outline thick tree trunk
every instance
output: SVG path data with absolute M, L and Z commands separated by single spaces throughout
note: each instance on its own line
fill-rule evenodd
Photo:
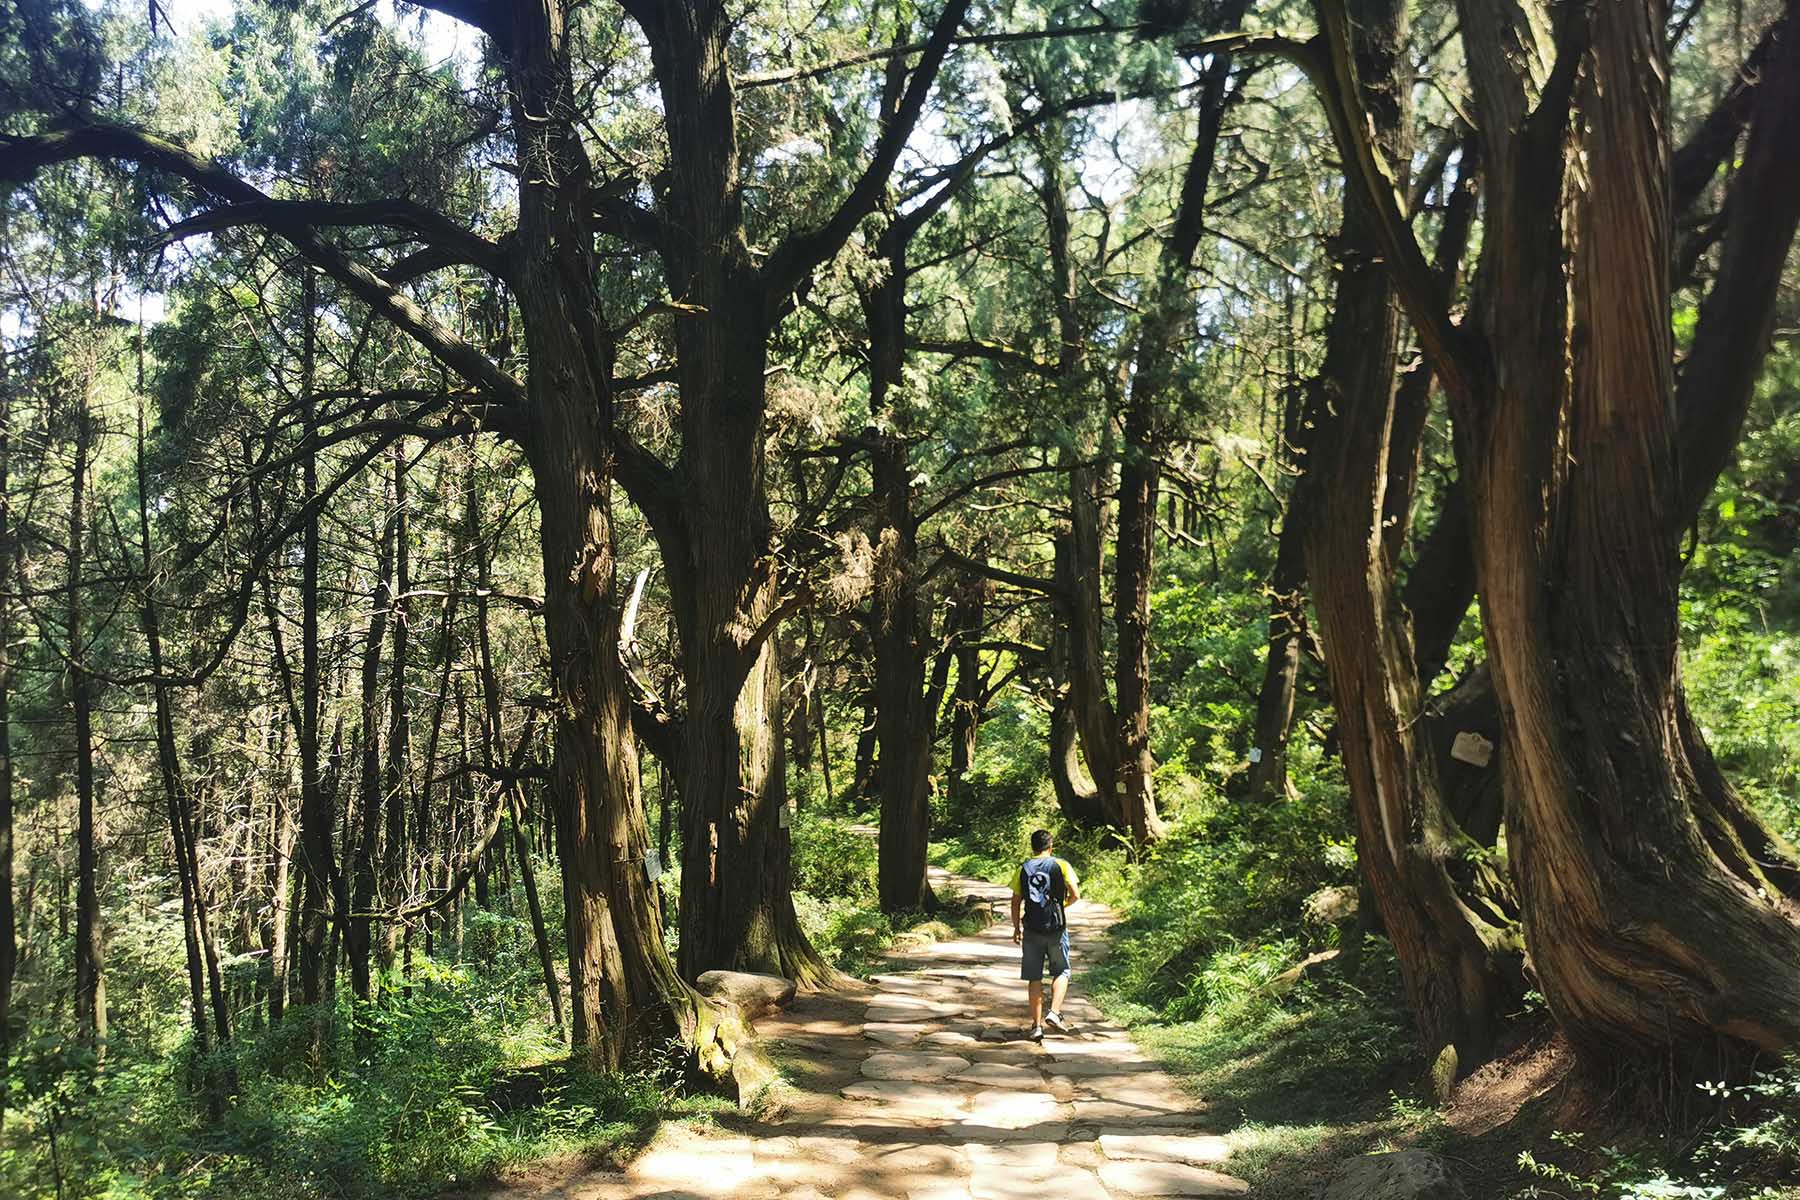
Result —
M 666 283 L 675 300 L 694 308 L 674 325 L 683 441 L 674 479 L 659 478 L 637 495 L 659 541 L 680 628 L 688 707 L 679 771 L 684 825 L 680 965 L 685 979 L 714 968 L 764 970 L 810 985 L 831 974 L 798 925 L 792 904 L 778 664 L 770 646 L 780 614 L 780 590 L 765 483 L 766 342 L 776 316 L 746 241 L 729 47 L 731 16 L 718 0 L 658 4 L 634 0 L 627 5 L 647 35 L 661 92 L 670 150 L 669 233 L 663 240 Z
M 1049 767 L 1058 807 L 1067 821 L 1080 827 L 1093 828 L 1109 825 L 1117 828 L 1116 809 L 1093 772 L 1097 754 L 1088 754 L 1082 740 L 1081 701 L 1091 696 L 1076 683 L 1079 662 L 1074 646 L 1079 625 L 1078 586 L 1073 565 L 1075 556 L 1071 538 L 1066 530 L 1056 537 L 1054 574 L 1057 587 L 1052 591 L 1053 623 L 1050 659 L 1053 696 L 1049 730 Z
M 1115 618 L 1117 635 L 1115 689 L 1118 710 L 1117 785 L 1123 820 L 1138 847 L 1161 838 L 1165 831 L 1154 800 L 1150 715 L 1150 593 L 1153 586 L 1157 499 L 1166 415 L 1178 397 L 1176 363 L 1182 337 L 1194 324 L 1188 277 L 1204 230 L 1208 192 L 1223 122 L 1233 96 L 1226 90 L 1231 70 L 1230 55 L 1214 54 L 1205 68 L 1195 144 L 1187 164 L 1171 231 L 1160 252 L 1153 293 L 1136 341 L 1135 362 L 1124 408 L 1119 473 L 1119 519 L 1116 542 Z M 1248 7 L 1248 0 L 1225 0 L 1211 16 L 1219 28 L 1236 29 Z
M 696 662 L 711 664 L 707 655 L 690 656 L 689 709 L 680 782 L 683 822 L 680 959 L 682 976 L 690 979 L 711 968 L 775 973 L 810 986 L 828 980 L 832 973 L 801 932 L 791 899 L 791 838 L 780 812 L 786 803 L 783 739 L 779 735 L 779 677 L 772 646 L 765 643 L 746 681 L 736 687 L 723 680 L 696 693 L 696 683 L 712 683 Z M 723 791 L 719 779 L 735 780 L 734 794 Z M 729 708 L 719 711 L 726 692 L 733 694 Z M 730 797 L 723 807 L 713 802 Z
M 517 241 L 517 289 L 532 365 L 524 443 L 538 504 L 544 587 L 544 622 L 557 704 L 551 794 L 563 886 L 571 994 L 570 1029 L 573 1052 L 594 1066 L 615 1069 L 681 1036 L 709 1066 L 717 1060 L 718 1013 L 679 980 L 663 942 L 659 908 L 644 866 L 649 845 L 619 642 L 620 616 L 611 516 L 612 347 L 590 283 L 598 275 L 587 225 L 593 204 L 585 189 L 590 165 L 570 123 L 540 115 L 578 112 L 572 89 L 566 12 L 560 3 L 513 13 L 514 120 L 521 131 L 522 186 Z
M 78 877 L 74 950 L 75 982 L 75 1014 L 81 1037 L 98 1055 L 104 1054 L 107 1026 L 102 919 L 98 887 L 97 826 L 91 686 L 86 666 L 83 566 L 88 532 L 86 520 L 87 488 L 94 419 L 84 393 L 74 415 L 74 459 L 69 508 L 66 628 L 68 658 L 67 674 L 75 743 L 78 816 Z
M 1096 471 L 1087 465 L 1073 467 L 1069 474 L 1070 528 L 1059 542 L 1056 565 L 1067 635 L 1068 709 L 1074 723 L 1079 747 L 1105 823 L 1121 830 L 1130 829 L 1120 797 L 1118 721 L 1109 693 L 1103 644 L 1102 565 L 1102 518 Z
M 1155 506 L 1160 474 L 1157 458 L 1161 440 L 1156 430 L 1155 398 L 1135 387 L 1125 415 L 1119 483 L 1119 525 L 1117 535 L 1115 602 L 1117 645 L 1115 675 L 1118 715 L 1117 785 L 1123 820 L 1137 846 L 1161 839 L 1165 831 L 1154 799 L 1154 760 L 1150 738 L 1150 607 L 1156 526 Z
M 1448 1075 L 1485 1059 L 1505 1003 L 1520 988 L 1518 939 L 1504 885 L 1444 809 L 1433 757 L 1422 744 L 1419 731 L 1421 697 L 1410 628 L 1393 587 L 1403 513 L 1410 508 L 1410 494 L 1422 423 L 1401 412 L 1394 385 L 1399 331 L 1393 288 L 1375 247 L 1368 214 L 1352 195 L 1346 205 L 1338 288 L 1319 386 L 1330 393 L 1311 407 L 1321 425 L 1311 443 L 1299 501 L 1317 518 L 1305 523 L 1306 562 L 1338 719 L 1340 745 L 1356 820 L 1359 866 L 1395 952 L 1423 1048 L 1438 1072 L 1446 1047 L 1455 1049 Z M 1388 160 L 1405 162 L 1409 80 L 1401 73 L 1407 15 L 1401 0 L 1359 0 L 1350 7 L 1362 101 Z
M 545 624 L 558 700 L 553 798 L 558 856 L 562 868 L 571 994 L 570 1031 L 575 1051 L 610 1069 L 655 1049 L 672 1037 L 703 1038 L 702 1021 L 714 1015 L 677 977 L 663 944 L 660 911 L 644 866 L 650 842 L 641 802 L 623 665 L 619 657 L 619 613 L 609 509 L 609 485 L 597 417 L 610 406 L 607 375 L 583 377 L 570 335 L 558 330 L 534 298 L 526 303 L 528 336 L 533 341 L 533 426 L 526 444 L 538 496 L 545 581 Z
M 1054 704 L 1050 733 L 1050 765 L 1059 807 L 1072 823 L 1129 829 L 1119 792 L 1120 726 L 1109 692 L 1102 641 L 1103 515 L 1097 468 L 1083 457 L 1092 452 L 1078 439 L 1076 448 L 1063 451 L 1070 516 L 1068 528 L 1056 536 L 1053 587 L 1052 675 L 1060 694 Z M 1070 406 L 1080 402 L 1085 335 L 1076 301 L 1076 284 L 1070 249 L 1071 229 L 1060 162 L 1047 153 L 1041 157 L 1044 178 L 1038 192 L 1044 209 L 1060 346 L 1056 376 Z
M 1488 202 L 1486 342 L 1499 372 L 1495 395 L 1462 396 L 1483 617 L 1500 706 L 1509 774 L 1508 842 L 1541 989 L 1567 1035 L 1596 1066 L 1669 1057 L 1691 1071 L 1725 1043 L 1776 1051 L 1800 1038 L 1800 932 L 1779 879 L 1756 862 L 1742 835 L 1762 836 L 1720 776 L 1687 713 L 1679 679 L 1676 536 L 1682 506 L 1672 374 L 1667 73 L 1660 4 L 1635 0 L 1597 7 L 1564 36 L 1589 38 L 1573 97 L 1579 119 L 1543 127 L 1561 114 L 1536 101 L 1549 61 L 1499 53 L 1517 32 L 1477 5 L 1464 5 L 1464 33 L 1485 136 L 1508 173 Z M 1793 147 L 1771 143 L 1795 121 L 1792 91 L 1770 125 L 1754 125 L 1745 170 L 1761 152 L 1792 164 Z M 1768 69 L 1793 88 L 1800 46 L 1786 44 Z
M 871 343 L 870 385 L 872 505 L 875 519 L 875 568 L 871 621 L 876 677 L 876 733 L 882 767 L 877 892 L 884 913 L 930 910 L 936 903 L 926 878 L 930 812 L 928 799 L 936 716 L 926 696 L 926 662 L 916 560 L 917 519 L 914 513 L 912 471 L 892 392 L 902 384 L 905 356 L 907 262 L 904 226 L 891 225 L 879 244 L 888 265 L 887 275 L 862 297 Z

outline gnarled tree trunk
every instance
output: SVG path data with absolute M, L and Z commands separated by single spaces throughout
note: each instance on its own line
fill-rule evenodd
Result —
M 1306 572 L 1312 587 L 1356 822 L 1359 866 L 1395 952 L 1423 1048 L 1436 1065 L 1450 1047 L 1449 1076 L 1486 1058 L 1505 1001 L 1521 987 L 1518 934 L 1504 885 L 1444 808 L 1433 757 L 1420 742 L 1421 694 L 1409 621 L 1393 584 L 1410 493 L 1422 421 L 1401 410 L 1395 386 L 1399 328 L 1392 283 L 1380 262 L 1369 213 L 1353 194 L 1347 197 L 1338 288 L 1314 413 L 1318 423 L 1296 499 L 1312 517 L 1305 525 Z M 1363 108 L 1389 161 L 1406 161 L 1409 78 L 1402 68 L 1407 16 L 1402 0 L 1357 0 L 1349 6 Z M 1446 215 L 1446 237 L 1470 217 L 1466 162 L 1458 200 Z
M 1506 11 L 1466 2 L 1462 24 L 1484 133 L 1498 167 L 1487 207 L 1483 347 L 1496 370 L 1491 394 L 1470 386 L 1459 394 L 1482 606 L 1508 761 L 1508 840 L 1539 984 L 1562 1027 L 1589 1061 L 1608 1066 L 1645 1057 L 1712 1058 L 1718 1042 L 1774 1050 L 1800 1039 L 1800 929 L 1784 891 L 1792 860 L 1772 872 L 1756 859 L 1778 849 L 1728 790 L 1688 715 L 1679 680 L 1676 525 L 1682 506 L 1672 372 L 1667 68 L 1661 4 L 1624 0 L 1561 21 L 1552 58 L 1546 15 L 1530 5 Z M 1744 169 L 1792 170 L 1799 47 L 1788 42 L 1770 65 L 1785 93 L 1768 122 L 1754 124 Z M 1732 321 L 1755 325 L 1760 312 L 1733 312 Z M 1551 69 L 1579 60 L 1578 73 Z

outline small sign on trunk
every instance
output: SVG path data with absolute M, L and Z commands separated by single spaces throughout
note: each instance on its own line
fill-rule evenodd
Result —
M 1479 768 L 1486 768 L 1491 761 L 1495 745 L 1480 734 L 1472 731 L 1462 731 L 1457 734 L 1453 742 L 1450 753 L 1453 759 Z

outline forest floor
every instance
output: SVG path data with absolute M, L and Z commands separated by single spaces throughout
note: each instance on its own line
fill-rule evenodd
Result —
M 781 1069 L 781 1078 L 750 1114 L 718 1117 L 706 1125 L 667 1123 L 623 1170 L 597 1170 L 584 1163 L 546 1164 L 489 1192 L 492 1200 L 634 1200 L 651 1197 L 810 1200 L 1002 1200 L 1009 1197 L 1245 1196 L 1249 1185 L 1223 1172 L 1233 1147 L 1199 1100 L 1153 1063 L 1121 1026 L 1111 1023 L 1080 993 L 1081 970 L 1105 957 L 1117 915 L 1103 905 L 1083 901 L 1068 912 L 1078 971 L 1066 1015 L 1077 1031 L 1031 1043 L 1017 948 L 1011 943 L 1006 889 L 933 870 L 933 887 L 989 905 L 996 921 L 979 934 L 901 952 L 872 982 L 799 997 L 787 1010 L 757 1022 L 759 1038 Z

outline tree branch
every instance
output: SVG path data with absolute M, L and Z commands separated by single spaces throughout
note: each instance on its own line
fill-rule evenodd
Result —
M 128 162 L 176 175 L 207 196 L 239 205 L 275 205 L 271 198 L 230 171 L 152 133 L 129 126 L 95 123 L 33 135 L 0 136 L 0 188 L 10 189 L 28 181 L 47 166 L 91 157 Z M 311 225 L 282 215 L 287 209 L 266 208 L 267 220 L 258 223 L 272 230 L 466 381 L 489 391 L 501 403 L 519 405 L 525 397 L 521 383 L 387 282 L 325 241 Z
M 505 281 L 510 276 L 504 247 L 469 231 L 441 213 L 404 198 L 389 198 L 375 201 L 354 203 L 269 199 L 236 203 L 195 214 L 163 230 L 155 240 L 159 247 L 190 236 L 248 225 L 271 229 L 330 226 L 379 227 L 403 230 L 450 260 L 475 266 Z
M 982 358 L 1027 371 L 1046 378 L 1054 376 L 1058 369 L 1057 364 L 1037 359 L 1027 352 L 999 343 L 973 339 L 949 340 L 920 338 L 908 336 L 907 348 L 918 352 L 944 355 L 955 358 Z
M 863 51 L 811 67 L 796 67 L 744 75 L 735 80 L 737 88 L 748 89 L 819 77 L 836 71 L 923 52 L 929 43 L 916 42 L 901 45 Z M 952 46 L 987 46 L 1106 34 L 1130 34 L 1141 32 L 1145 27 L 1141 25 L 1120 25 L 1110 22 L 1101 22 L 1090 25 L 1058 29 L 1003 31 L 968 35 L 952 39 Z
M 945 545 L 940 545 L 939 552 L 942 564 L 953 566 L 969 574 L 984 578 L 1022 590 L 1031 592 L 1051 598 L 1061 598 L 1064 592 L 1051 580 L 1025 575 L 994 566 L 984 561 L 969 557 Z
M 791 293 L 806 275 L 837 252 L 857 226 L 873 210 L 885 192 L 896 161 L 917 124 L 951 42 L 972 0 L 948 0 L 921 52 L 921 58 L 894 113 L 885 120 L 874 153 L 849 195 L 822 226 L 790 237 L 774 251 L 761 273 L 766 295 L 772 303 Z

